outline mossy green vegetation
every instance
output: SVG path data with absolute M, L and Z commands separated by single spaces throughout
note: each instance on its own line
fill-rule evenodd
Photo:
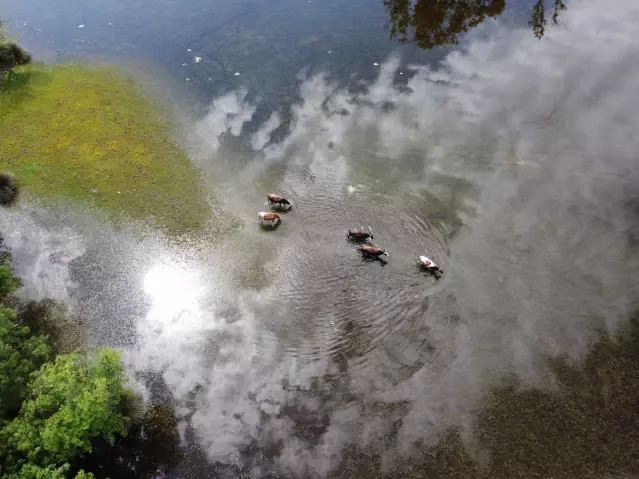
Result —
M 158 115 L 156 105 L 145 96 L 136 83 L 110 66 L 51 65 L 30 65 L 16 68 L 0 91 L 0 168 L 16 174 L 20 188 L 45 200 L 71 200 L 105 209 L 116 220 L 125 217 L 152 221 L 171 232 L 182 232 L 200 228 L 210 216 L 210 209 L 198 170 L 181 148 L 173 142 L 170 128 Z

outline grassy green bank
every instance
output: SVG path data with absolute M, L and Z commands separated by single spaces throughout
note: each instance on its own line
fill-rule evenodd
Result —
M 11 170 L 17 177 L 21 188 L 44 200 L 68 199 L 105 209 L 114 218 L 127 217 L 152 221 L 171 232 L 181 232 L 196 229 L 204 225 L 210 214 L 210 209 L 196 168 L 182 150 L 172 140 L 172 132 L 157 114 L 156 106 L 144 96 L 135 83 L 111 68 L 102 66 L 59 65 L 53 66 L 34 65 L 18 68 L 0 91 L 0 170 Z

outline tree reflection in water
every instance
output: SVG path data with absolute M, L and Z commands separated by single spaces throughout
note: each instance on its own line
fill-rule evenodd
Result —
M 546 18 L 544 0 L 538 0 L 532 9 L 530 23 L 534 34 L 537 38 L 541 38 L 545 34 Z M 554 0 L 551 17 L 553 24 L 557 24 L 559 12 L 566 9 L 566 7 L 563 0 Z
M 459 35 L 480 24 L 488 17 L 495 18 L 503 13 L 506 5 L 506 0 L 415 0 L 382 0 L 389 13 L 390 21 L 391 37 L 396 38 L 403 43 L 413 42 L 422 48 L 426 49 L 441 45 L 452 45 L 457 44 Z M 544 35 L 548 19 L 545 4 L 548 0 L 537 0 L 531 9 L 529 22 L 536 37 L 540 38 Z M 559 12 L 566 9 L 564 0 L 552 0 L 550 19 L 555 25 L 558 20 Z

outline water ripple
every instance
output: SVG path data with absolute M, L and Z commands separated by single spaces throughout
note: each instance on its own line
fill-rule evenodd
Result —
M 427 350 L 427 338 L 410 336 L 413 330 L 422 335 L 429 297 L 436 283 L 435 279 L 417 268 L 416 259 L 419 254 L 427 254 L 446 268 L 447 244 L 452 231 L 445 206 L 424 192 L 386 190 L 374 181 L 349 184 L 347 168 L 337 160 L 320 167 L 293 161 L 267 169 L 257 182 L 293 200 L 294 208 L 285 214 L 282 226 L 269 234 L 248 225 L 248 230 L 268 241 L 277 252 L 264 264 L 271 295 L 262 312 L 267 332 L 261 335 L 260 342 L 278 342 L 291 354 L 305 361 L 314 361 L 327 356 L 352 363 L 353 368 L 369 367 L 369 357 L 385 350 L 400 351 L 394 360 L 402 364 L 401 351 L 412 348 L 405 344 L 405 337 Z M 362 259 L 356 245 L 346 240 L 346 231 L 355 226 L 373 227 L 374 243 L 386 249 L 390 255 L 385 262 Z M 255 211 L 262 207 L 265 190 L 245 194 L 247 218 L 253 201 Z

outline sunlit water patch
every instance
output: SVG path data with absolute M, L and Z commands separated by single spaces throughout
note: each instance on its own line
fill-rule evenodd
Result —
M 197 306 L 202 287 L 198 283 L 198 279 L 194 272 L 179 264 L 172 264 L 168 261 L 157 263 L 148 270 L 144 277 L 143 288 L 145 294 L 149 297 L 152 304 L 152 309 L 149 313 L 150 320 L 163 323 L 172 320 L 181 313 Z M 183 324 L 184 328 L 188 328 L 189 324 Z

